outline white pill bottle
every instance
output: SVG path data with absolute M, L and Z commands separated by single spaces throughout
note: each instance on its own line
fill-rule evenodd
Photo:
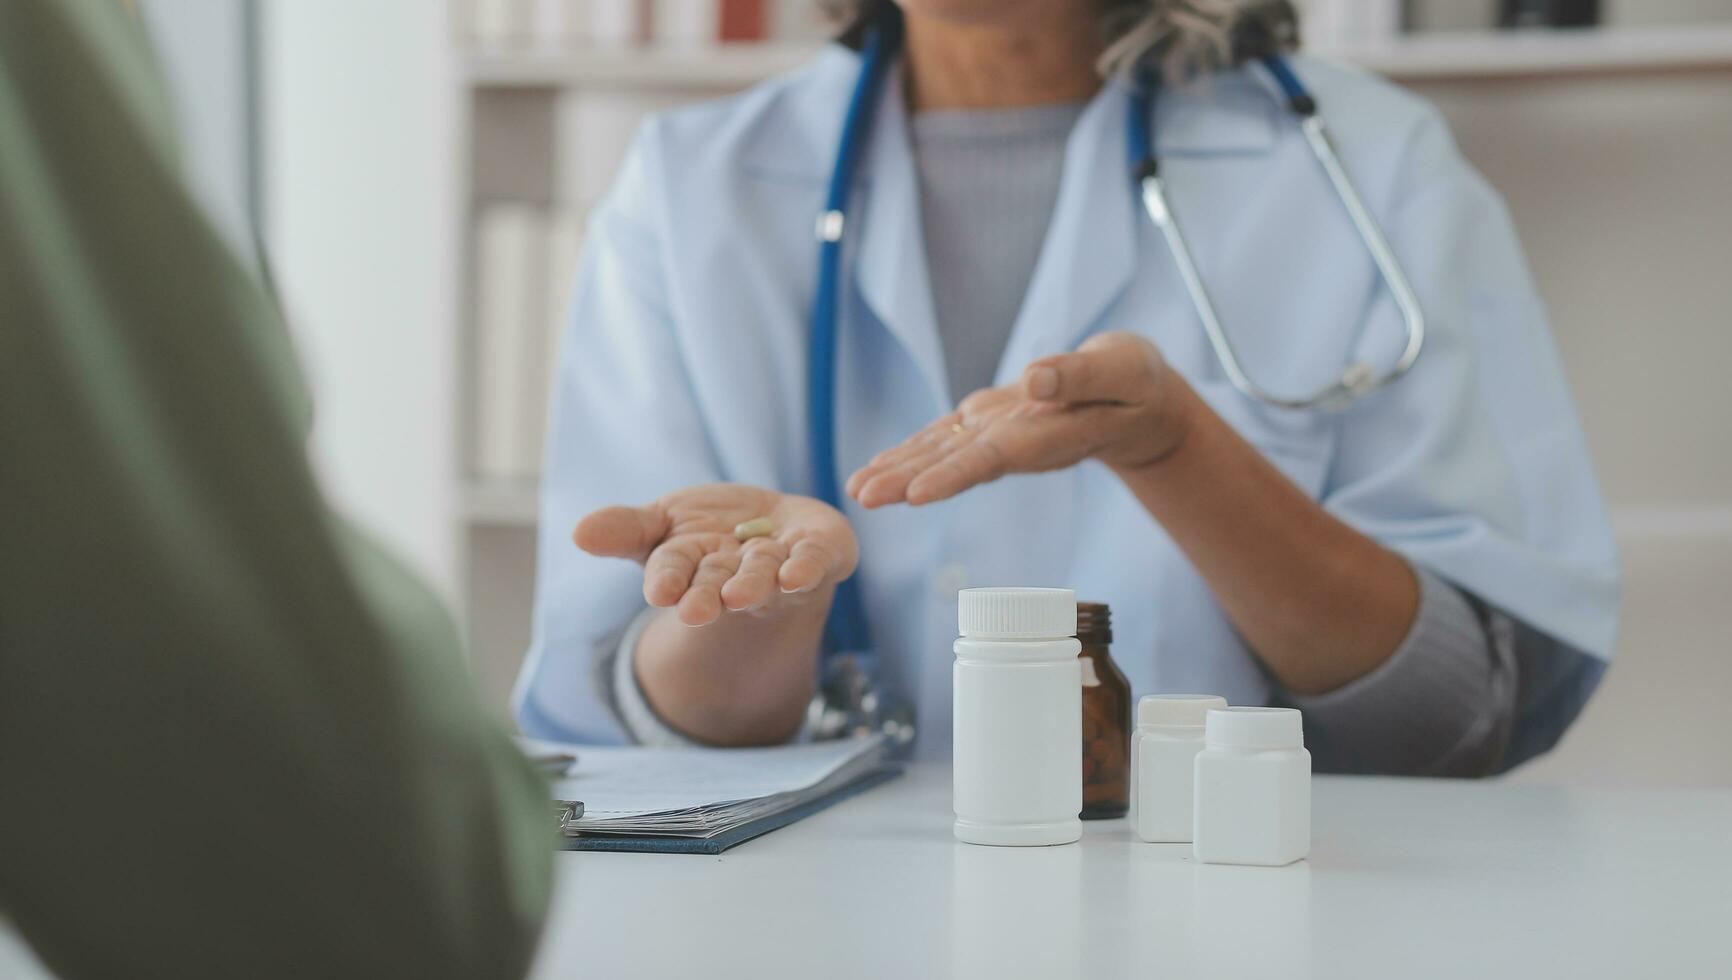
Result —
M 1204 723 L 1209 710 L 1228 707 L 1225 698 L 1211 695 L 1172 694 L 1143 696 L 1137 704 L 1137 727 L 1133 737 L 1134 828 L 1139 838 L 1146 842 L 1186 842 L 1192 842 L 1194 772 L 1196 756 L 1204 749 Z
M 1036 846 L 1072 843 L 1081 836 L 1082 778 L 1081 645 L 1075 637 L 1077 617 L 1075 593 L 1069 589 L 985 588 L 963 590 L 959 596 L 960 639 L 956 640 L 953 689 L 955 837 L 964 842 L 989 845 Z
M 1266 707 L 1228 707 L 1208 710 L 1205 723 L 1205 746 L 1195 760 L 1193 857 L 1202 863 L 1281 866 L 1308 856 L 1311 830 L 1311 756 L 1303 746 L 1302 714 L 1297 709 Z

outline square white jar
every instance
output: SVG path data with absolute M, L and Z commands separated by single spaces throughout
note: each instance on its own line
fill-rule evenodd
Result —
M 1132 823 L 1138 838 L 1147 843 L 1188 843 L 1192 842 L 1194 773 L 1196 757 L 1204 747 L 1204 727 L 1208 711 L 1228 706 L 1224 698 L 1218 696 L 1177 694 L 1143 696 L 1137 705 L 1137 726 L 1133 742 L 1133 800 Z
M 1286 865 L 1308 856 L 1310 840 L 1310 792 L 1311 758 L 1304 748 L 1300 714 L 1296 709 L 1234 707 L 1210 710 L 1205 725 L 1205 746 L 1195 762 L 1193 854 L 1202 863 L 1274 866 Z

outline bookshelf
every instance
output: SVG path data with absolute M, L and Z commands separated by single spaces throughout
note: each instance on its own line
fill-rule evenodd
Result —
M 1409 85 L 1440 104 L 1457 128 L 1465 150 L 1507 194 L 1529 247 L 1589 426 L 1621 542 L 1662 542 L 1704 538 L 1732 542 L 1732 476 L 1703 462 L 1688 479 L 1622 478 L 1625 472 L 1665 470 L 1653 440 L 1624 424 L 1625 406 L 1606 402 L 1628 358 L 1621 328 L 1575 293 L 1589 283 L 1617 277 L 1626 265 L 1614 247 L 1568 231 L 1566 192 L 1592 201 L 1591 173 L 1566 174 L 1556 183 L 1537 166 L 1547 141 L 1532 132 L 1531 119 L 1563 119 L 1615 147 L 1630 119 L 1651 123 L 1651 108 L 1682 98 L 1713 127 L 1732 116 L 1712 106 L 1732 104 L 1732 23 L 1686 27 L 1601 29 L 1569 32 L 1423 35 L 1318 51 Z M 569 236 L 599 197 L 637 120 L 664 107 L 729 94 L 807 62 L 821 45 L 809 40 L 760 42 L 698 48 L 655 45 L 593 49 L 456 50 L 462 180 L 459 197 L 463 270 L 454 287 L 459 310 L 459 550 L 464 602 L 483 681 L 501 699 L 528 639 L 537 503 L 533 459 L 495 473 L 476 470 L 486 387 L 477 376 L 485 357 L 477 232 L 491 208 L 530 206 L 558 216 Z M 1732 153 L 1732 124 L 1720 137 L 1688 135 L 1683 116 L 1657 137 L 1690 148 L 1631 159 L 1651 170 L 1635 181 L 1653 208 L 1680 184 L 1704 184 L 1703 167 L 1674 173 L 1685 153 Z M 1664 388 L 1643 410 L 1663 413 L 1650 421 L 1661 431 L 1685 424 L 1697 446 L 1714 435 L 1696 407 L 1667 405 Z M 1694 243 L 1674 247 L 1724 255 L 1725 235 L 1694 223 Z M 1702 310 L 1732 308 L 1728 286 L 1700 286 Z M 1732 352 L 1705 324 L 1699 341 L 1706 364 Z M 1657 278 L 1644 297 L 1651 305 L 1682 285 Z M 1595 116 L 1605 94 L 1613 92 L 1613 115 Z M 538 294 L 553 297 L 559 285 L 549 277 Z M 541 319 L 558 319 L 546 298 Z
M 1520 79 L 1577 76 L 1599 76 L 1723 70 L 1732 66 L 1732 25 L 1706 24 L 1687 27 L 1651 28 L 1604 28 L 1583 30 L 1443 33 L 1402 37 L 1387 42 L 1323 49 L 1320 54 L 1342 60 L 1401 82 Z
M 585 218 L 606 190 L 639 121 L 648 114 L 687 102 L 725 95 L 802 64 L 818 50 L 818 42 L 755 42 L 705 46 L 649 45 L 559 49 L 525 39 L 517 45 L 474 45 L 474 38 L 457 38 L 453 44 L 458 112 L 456 155 L 461 162 L 457 196 L 461 272 L 453 286 L 458 319 L 456 395 L 458 587 L 479 678 L 492 700 L 503 703 L 530 633 L 541 424 L 556 345 Z
M 1397 81 L 1539 78 L 1550 76 L 1639 74 L 1732 68 L 1732 23 L 1662 28 L 1606 28 L 1571 31 L 1461 32 L 1406 36 L 1375 43 L 1323 46 L 1310 53 L 1348 62 Z M 805 63 L 821 46 L 810 42 L 765 42 L 700 49 L 654 46 L 585 50 L 561 54 L 543 51 L 478 53 L 466 59 L 464 76 L 472 87 L 502 89 L 588 87 L 725 92 L 740 89 Z
M 467 59 L 465 76 L 477 88 L 530 88 L 583 87 L 724 92 L 741 89 L 804 64 L 821 48 L 818 42 L 753 42 L 697 49 L 650 45 L 641 47 L 592 49 L 564 54 L 541 51 L 479 53 Z

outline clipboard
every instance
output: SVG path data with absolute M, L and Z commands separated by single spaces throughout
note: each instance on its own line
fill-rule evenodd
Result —
M 559 835 L 559 849 L 570 851 L 599 851 L 649 853 L 675 853 L 717 855 L 748 841 L 810 816 L 838 803 L 882 784 L 902 774 L 903 766 L 890 762 L 868 771 L 859 778 L 828 793 L 782 811 L 770 814 L 707 838 L 671 836 L 632 836 L 601 834 Z

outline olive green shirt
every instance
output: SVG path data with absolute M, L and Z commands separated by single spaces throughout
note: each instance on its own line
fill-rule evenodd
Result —
M 163 91 L 140 27 L 119 4 L 97 0 L 0 0 L 0 911 L 62 977 L 517 977 L 527 968 L 548 898 L 553 827 L 544 785 L 477 701 L 452 621 L 427 589 L 385 552 L 332 514 L 318 492 L 303 449 L 311 412 L 278 311 L 254 278 L 229 255 L 182 184 Z

